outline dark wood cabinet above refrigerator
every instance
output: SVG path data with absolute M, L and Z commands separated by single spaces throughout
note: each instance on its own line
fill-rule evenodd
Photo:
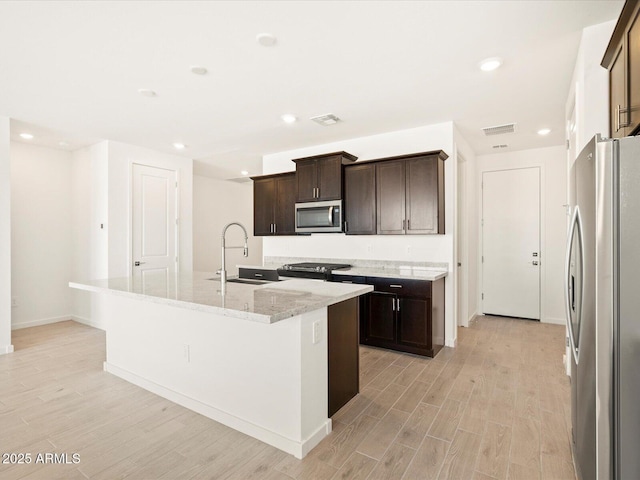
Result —
M 617 138 L 640 134 L 640 2 L 636 0 L 631 1 L 627 0 L 623 8 L 602 61 L 601 65 L 609 70 L 610 137 Z
M 296 180 L 294 171 L 289 173 L 251 177 L 253 181 L 254 203 L 254 236 L 289 235 L 295 235 L 295 210 Z

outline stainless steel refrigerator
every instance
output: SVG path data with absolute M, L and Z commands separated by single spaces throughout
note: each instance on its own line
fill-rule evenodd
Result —
M 637 278 L 640 274 L 640 138 L 602 139 L 598 134 L 586 146 L 573 165 L 569 176 L 571 212 L 565 271 L 566 278 L 565 293 L 571 362 L 571 402 L 572 430 L 571 435 L 576 471 L 580 480 L 640 479 L 640 282 Z

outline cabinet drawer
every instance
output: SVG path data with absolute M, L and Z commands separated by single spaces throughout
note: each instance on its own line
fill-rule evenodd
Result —
M 367 284 L 366 277 L 362 276 L 343 275 L 339 274 L 332 274 L 331 280 L 332 282 L 343 283 L 366 284 Z
M 368 283 L 374 286 L 374 291 L 394 293 L 403 296 L 413 296 L 425 298 L 431 298 L 431 281 L 423 280 L 409 280 L 393 278 L 372 277 L 368 277 Z

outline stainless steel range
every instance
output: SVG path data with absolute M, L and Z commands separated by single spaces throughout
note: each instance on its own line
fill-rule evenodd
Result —
M 286 264 L 283 267 L 277 270 L 280 276 L 329 280 L 332 270 L 346 269 L 352 266 L 348 264 L 324 263 L 311 262 L 304 262 L 300 263 Z

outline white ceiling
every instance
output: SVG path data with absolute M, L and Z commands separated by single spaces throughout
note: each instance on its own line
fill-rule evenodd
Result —
M 224 178 L 238 177 L 241 168 L 259 174 L 259 160 L 263 154 L 453 120 L 478 154 L 490 153 L 495 143 L 507 143 L 512 150 L 563 144 L 564 112 L 582 28 L 617 18 L 623 1 L 553 1 L 377 1 L 189 2 L 185 1 L 95 2 L 0 2 L 0 115 L 13 118 L 12 133 L 29 130 L 38 136 L 32 142 L 62 148 L 74 148 L 105 138 L 175 153 L 172 142 L 183 142 L 189 147 L 178 154 L 196 159 L 196 172 Z M 517 122 L 516 134 L 484 138 L 481 127 Z M 308 120 L 311 116 L 332 112 L 344 121 L 331 127 L 322 127 Z M 485 73 L 477 69 L 480 59 L 501 56 L 505 64 L 495 72 Z M 277 36 L 277 45 L 266 49 L 256 42 L 256 35 L 264 31 Z M 300 121 L 286 126 L 279 116 L 292 112 Z M 200 77 L 189 72 L 192 65 L 206 66 L 208 74 Z M 138 94 L 140 88 L 153 89 L 158 95 L 152 99 Z M 535 132 L 545 126 L 553 130 L 546 138 Z

